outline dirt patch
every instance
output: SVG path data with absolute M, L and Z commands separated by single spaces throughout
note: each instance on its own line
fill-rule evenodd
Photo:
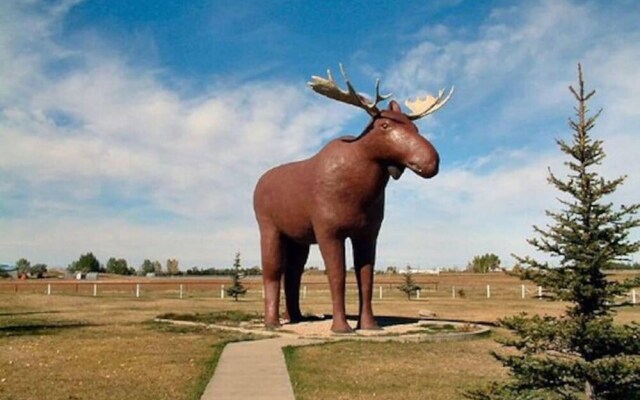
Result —
M 237 321 L 236 315 L 230 320 L 225 320 L 221 314 L 216 314 L 214 318 L 210 315 L 200 317 L 195 314 L 183 315 L 172 318 L 175 314 L 168 313 L 157 317 L 157 321 L 182 325 L 187 324 L 206 326 L 213 328 L 238 331 L 260 335 L 270 334 L 280 336 L 323 341 L 331 341 L 347 339 L 357 340 L 434 341 L 463 340 L 478 335 L 488 334 L 490 330 L 487 326 L 464 322 L 439 320 L 423 320 L 415 318 L 382 316 L 378 318 L 380 330 L 355 330 L 353 334 L 336 334 L 331 331 L 331 318 L 322 318 L 322 316 L 315 316 L 310 321 L 295 323 L 289 323 L 283 322 L 282 328 L 267 332 L 262 324 L 254 320 Z M 352 328 L 356 328 L 357 322 L 356 318 L 349 318 L 348 322 Z

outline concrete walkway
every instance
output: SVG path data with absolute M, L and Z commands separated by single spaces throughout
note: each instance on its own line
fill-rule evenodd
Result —
M 228 344 L 223 351 L 213 376 L 202 395 L 201 400 L 245 400 L 249 399 L 284 400 L 295 400 L 282 349 L 285 345 L 302 344 L 301 340 L 279 337 L 278 338 L 241 342 Z

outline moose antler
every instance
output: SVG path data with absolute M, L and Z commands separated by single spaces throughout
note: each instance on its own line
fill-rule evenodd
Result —
M 428 94 L 423 100 L 419 97 L 414 101 L 407 99 L 404 104 L 413 112 L 411 114 L 407 114 L 407 117 L 412 120 L 416 120 L 435 112 L 447 103 L 454 91 L 454 87 L 452 87 L 445 98 L 443 89 L 440 90 L 437 97 Z
M 379 86 L 379 80 L 376 80 L 376 96 L 373 102 L 369 101 L 366 97 L 357 93 L 348 78 L 342 64 L 339 64 L 340 70 L 347 87 L 347 91 L 344 91 L 339 88 L 333 78 L 330 70 L 327 70 L 327 79 L 316 76 L 312 76 L 311 81 L 307 83 L 315 92 L 335 100 L 356 106 L 365 110 L 369 115 L 373 117 L 379 114 L 380 110 L 377 108 L 377 104 L 381 101 L 385 100 L 391 96 L 391 94 L 384 95 L 380 95 Z

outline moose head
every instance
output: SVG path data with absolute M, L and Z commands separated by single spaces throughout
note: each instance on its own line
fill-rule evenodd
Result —
M 439 164 L 439 154 L 427 139 L 420 135 L 414 121 L 433 113 L 442 107 L 450 98 L 453 93 L 453 86 L 445 97 L 445 90 L 440 90 L 437 97 L 429 95 L 422 99 L 418 98 L 414 101 L 407 99 L 404 104 L 412 111 L 408 114 L 404 114 L 398 102 L 392 100 L 389 104 L 387 109 L 381 111 L 378 107 L 378 103 L 389 98 L 392 94 L 380 95 L 380 81 L 376 80 L 376 87 L 375 100 L 371 101 L 357 92 L 349 80 L 341 63 L 340 70 L 347 87 L 346 91 L 340 89 L 333 78 L 330 70 L 327 71 L 327 79 L 313 75 L 308 85 L 316 92 L 330 98 L 365 110 L 372 118 L 370 123 L 357 138 L 345 141 L 355 142 L 361 140 L 366 141 L 371 155 L 376 157 L 379 162 L 385 165 L 391 177 L 397 180 L 402 174 L 405 168 L 409 168 L 422 178 L 430 178 L 438 174 Z
M 309 84 L 314 91 L 330 98 L 365 110 L 373 118 L 359 136 L 333 140 L 311 158 L 278 166 L 264 173 L 256 186 L 254 197 L 254 208 L 260 231 L 263 278 L 265 290 L 265 325 L 271 328 L 279 326 L 280 285 L 283 275 L 286 301 L 285 319 L 291 322 L 304 320 L 299 305 L 299 292 L 302 275 L 311 244 L 318 244 L 325 264 L 333 303 L 333 318 L 332 331 L 344 333 L 353 331 L 345 315 L 345 240 L 350 238 L 353 250 L 354 265 L 359 291 L 359 316 L 357 329 L 378 329 L 372 310 L 373 275 L 377 239 L 384 215 L 385 188 L 390 178 L 398 179 L 407 167 L 423 178 L 431 178 L 438 173 L 439 155 L 430 142 L 420 135 L 413 121 L 435 112 L 450 99 L 453 89 L 446 96 L 442 89 L 436 97 L 430 96 L 405 103 L 411 112 L 403 113 L 399 104 L 391 100 L 387 109 L 380 110 L 377 104 L 391 96 L 380 94 L 378 81 L 376 87 L 375 99 L 371 101 L 356 92 L 340 65 L 347 88 L 346 92 L 338 87 L 329 70 L 327 78 L 313 76 Z

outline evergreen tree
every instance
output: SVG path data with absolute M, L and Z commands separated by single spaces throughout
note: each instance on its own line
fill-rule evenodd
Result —
M 407 299 L 410 300 L 412 295 L 422 288 L 414 282 L 413 277 L 413 273 L 411 268 L 408 264 L 406 270 L 404 274 L 404 280 L 403 285 L 396 287 L 407 295 Z
M 232 280 L 232 285 L 228 288 L 225 289 L 227 295 L 233 297 L 237 302 L 239 296 L 244 296 L 247 291 L 247 289 L 242 285 L 241 281 L 244 276 L 241 269 L 240 252 L 237 252 L 235 256 L 234 262 L 231 274 Z
M 519 275 L 544 287 L 552 299 L 566 301 L 569 305 L 561 317 L 519 315 L 502 320 L 503 324 L 515 334 L 511 339 L 502 340 L 503 345 L 517 349 L 516 354 L 493 354 L 496 358 L 509 368 L 513 379 L 505 384 L 496 384 L 485 390 L 468 393 L 468 397 L 476 399 L 640 399 L 640 324 L 625 325 L 614 323 L 615 304 L 632 287 L 638 284 L 638 279 L 619 282 L 607 278 L 603 270 L 613 263 L 621 261 L 640 249 L 640 242 L 629 241 L 630 229 L 640 226 L 640 220 L 635 216 L 640 205 L 622 206 L 618 209 L 604 199 L 623 183 L 625 176 L 609 181 L 602 178 L 594 170 L 605 157 L 601 141 L 592 139 L 589 134 L 601 112 L 589 116 L 587 102 L 596 91 L 585 94 L 581 68 L 578 64 L 578 88 L 568 87 L 577 100 L 576 114 L 578 120 L 568 119 L 573 133 L 572 143 L 557 140 L 560 150 L 570 158 L 565 164 L 570 171 L 564 181 L 550 172 L 547 180 L 565 196 L 559 199 L 563 209 L 558 212 L 545 212 L 554 222 L 545 229 L 533 226 L 538 237 L 527 241 L 536 249 L 559 259 L 559 265 L 555 267 L 528 257 L 516 257 L 523 268 Z

